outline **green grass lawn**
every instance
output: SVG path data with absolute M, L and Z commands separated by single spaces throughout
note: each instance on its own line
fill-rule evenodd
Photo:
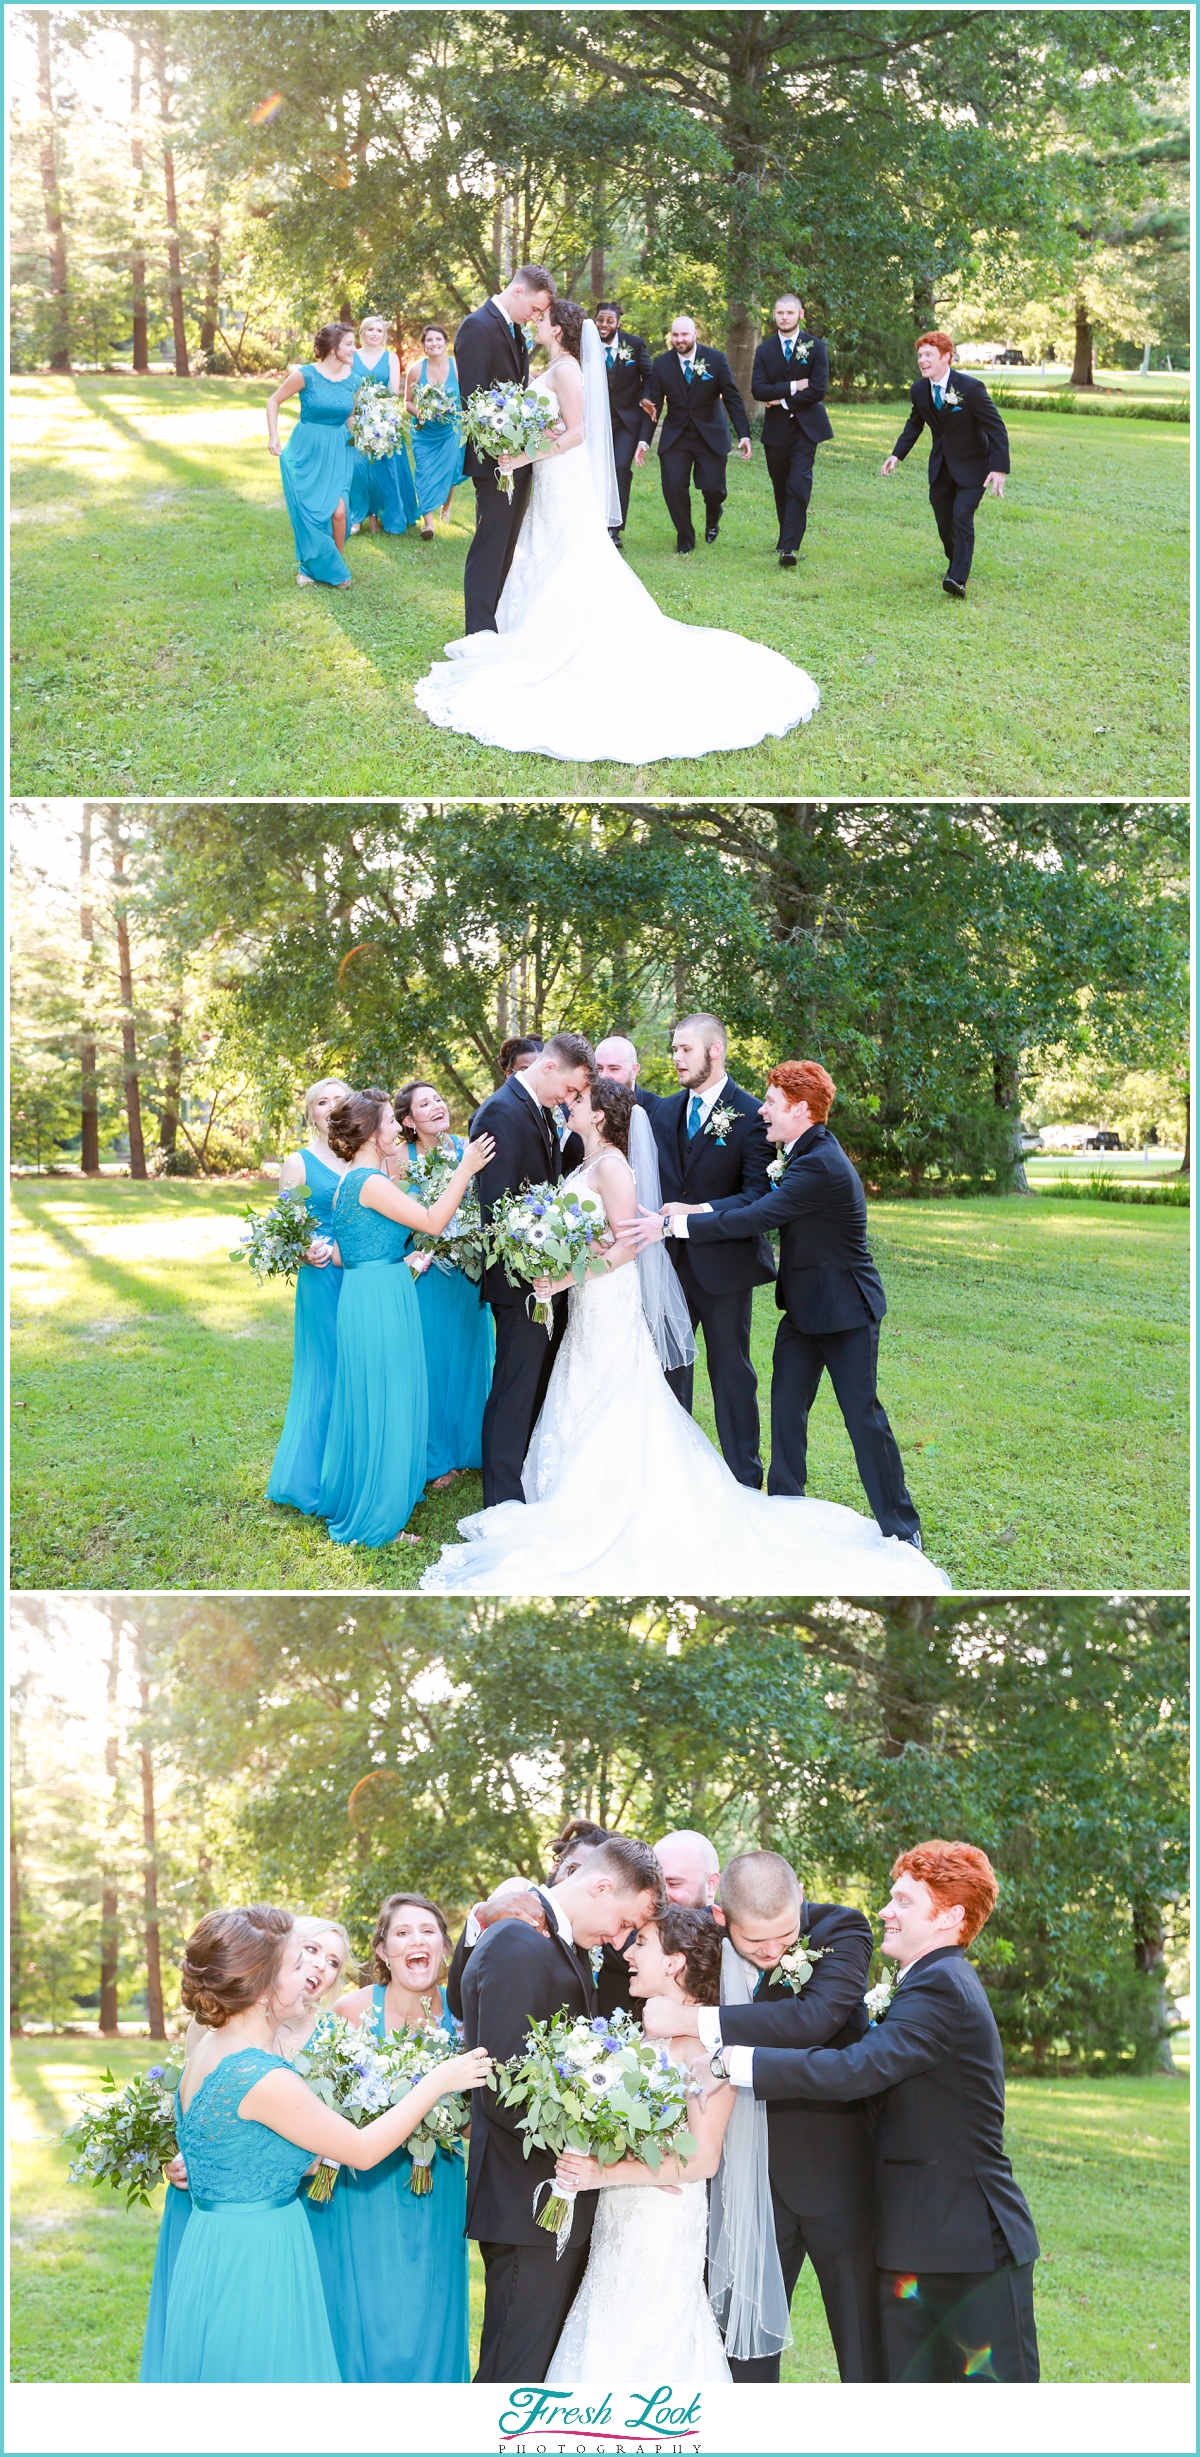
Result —
M 411 1524 L 422 1544 L 371 1551 L 331 1545 L 321 1524 L 266 1502 L 265 1484 L 284 1411 L 291 1367 L 291 1291 L 227 1260 L 251 1189 L 242 1184 L 24 1179 L 13 1184 L 13 1583 L 24 1588 L 316 1589 L 411 1586 L 481 1493 L 477 1476 L 418 1505 Z M 891 1305 L 881 1344 L 881 1382 L 932 1553 L 960 1588 L 1181 1588 L 1187 1586 L 1187 1213 L 1040 1197 L 875 1205 L 870 1232 Z M 812 1416 L 810 1492 L 865 1510 L 847 1437 L 826 1381 Z M 754 1352 L 765 1399 L 776 1313 L 769 1289 L 757 1296 Z M 708 1387 L 700 1374 L 698 1419 L 713 1432 Z
M 835 440 L 820 451 L 809 537 L 799 573 L 778 571 L 766 464 L 730 462 L 730 503 L 719 545 L 678 561 L 653 464 L 634 481 L 629 560 L 667 614 L 689 623 L 730 628 L 782 650 L 817 677 L 823 707 L 807 729 L 744 752 L 646 767 L 580 766 L 488 751 L 434 728 L 413 707 L 412 686 L 461 626 L 461 574 L 473 513 L 470 488 L 459 490 L 449 535 L 352 541 L 353 589 L 299 591 L 277 466 L 265 448 L 264 381 L 95 377 L 14 379 L 12 791 L 25 795 L 416 795 L 569 793 L 1170 794 L 1188 790 L 1186 618 L 1189 436 L 1186 427 L 1028 411 L 1012 418 L 1014 474 L 1004 506 L 983 506 L 971 594 L 964 604 L 946 598 L 920 448 L 888 483 L 878 473 L 902 420 L 898 407 L 834 407 Z
M 1188 2079 L 1183 2076 L 1010 2084 L 1007 2147 L 1033 2210 L 1044 2254 L 1036 2276 L 1043 2379 L 1073 2382 L 1173 2382 L 1188 2377 Z M 107 2064 L 123 2080 L 153 2060 L 148 2041 L 56 2038 L 14 2042 L 10 2169 L 12 2241 L 12 2379 L 24 2382 L 119 2382 L 136 2380 L 160 2206 L 125 2213 L 119 2197 L 71 2185 L 59 2133 L 75 2114 L 78 2091 L 93 2089 Z M 784 2358 L 783 2379 L 807 2382 L 837 2380 L 819 2296 L 807 2267 L 793 2299 L 794 2346 Z M 482 2275 L 472 2246 L 472 2362 L 477 2349 L 482 2310 Z

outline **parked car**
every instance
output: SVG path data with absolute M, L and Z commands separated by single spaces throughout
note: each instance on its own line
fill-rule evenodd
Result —
M 993 364 L 1003 366 L 1024 366 L 1026 362 L 1024 354 L 1020 349 L 1008 349 L 998 352 Z
M 1102 1131 L 1086 1140 L 1084 1148 L 1088 1150 L 1103 1151 L 1120 1151 L 1122 1148 L 1120 1136 L 1113 1132 Z

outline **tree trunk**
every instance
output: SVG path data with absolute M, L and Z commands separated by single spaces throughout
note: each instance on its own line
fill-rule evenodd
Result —
M 164 177 L 170 305 L 176 376 L 187 378 L 190 370 L 184 315 L 174 160 L 169 135 L 171 92 L 168 79 L 165 43 L 160 35 L 155 37 L 153 55 L 159 98 Z
M 140 1749 L 142 1790 L 144 1859 L 143 1870 L 144 1932 L 149 2028 L 152 2039 L 165 2039 L 157 1884 L 156 1829 L 153 1760 L 150 1730 L 151 1696 L 148 1659 L 141 1645 L 138 1651 L 139 1696 L 142 1722 Z
M 100 1172 L 98 1133 L 97 1047 L 89 1015 L 91 982 L 90 973 L 94 942 L 91 872 L 92 824 L 90 807 L 84 805 L 80 833 L 80 933 L 85 949 L 81 1048 L 81 1169 L 86 1176 L 97 1176 Z
M 131 157 L 135 178 L 134 206 L 134 246 L 131 261 L 132 300 L 132 363 L 135 373 L 149 373 L 146 263 L 142 236 L 146 197 L 144 150 L 141 129 L 142 69 L 143 36 L 136 23 L 130 35 L 132 55 L 131 78 Z
M 116 897 L 114 905 L 122 1014 L 123 1072 L 124 1093 L 130 1148 L 130 1169 L 132 1179 L 146 1181 L 147 1173 L 144 1146 L 137 1056 L 131 957 L 126 907 L 123 893 L 127 880 L 117 817 L 111 814 L 108 823 Z
M 919 334 L 936 328 L 936 305 L 932 283 L 927 276 L 915 275 L 912 284 L 912 312 L 914 331 Z
M 1164 2032 L 1158 2046 L 1154 2069 L 1168 2073 L 1177 2072 L 1165 2023 L 1168 2006 L 1165 1981 L 1165 1931 L 1161 1906 L 1142 1898 L 1133 1904 L 1134 1948 L 1135 1967 L 1157 1985 Z
M 205 296 L 200 329 L 200 352 L 207 364 L 211 359 L 215 346 L 219 320 L 219 296 L 221 267 L 220 250 L 220 224 L 216 221 L 209 230 L 209 250 L 207 259 Z
M 1184 1095 L 1185 1119 L 1185 1136 L 1184 1151 L 1179 1173 L 1180 1177 L 1190 1178 L 1190 1139 L 1191 1117 L 1190 1090 Z
M 39 107 L 41 116 L 39 159 L 47 236 L 49 327 L 49 367 L 52 372 L 70 373 L 69 314 L 66 248 L 58 176 L 57 145 L 53 90 L 50 10 L 43 8 L 34 11 L 37 33 Z
M 1031 1193 L 1025 1169 L 1020 1139 L 1021 1123 L 1019 1108 L 1019 1058 L 1015 1052 L 993 1052 L 993 1095 L 995 1104 L 1006 1116 L 1011 1130 L 1010 1164 L 1010 1190 L 1026 1195 Z
M 159 1114 L 159 1149 L 164 1155 L 176 1151 L 180 1119 L 182 1061 L 182 1010 L 180 1004 L 173 1004 L 170 1010 L 166 1070 L 162 1102 Z
M 100 2029 L 103 2036 L 118 2036 L 119 1906 L 118 1891 L 114 1872 L 108 1868 L 104 1873 L 101 1910 Z M 118 1814 L 119 1742 L 117 1699 L 120 1665 L 120 1624 L 115 1616 L 110 1619 L 110 1651 L 108 1665 L 106 1715 L 106 1777 L 109 1785 L 108 1824 L 110 1843 L 114 1835 Z
M 1074 360 L 1070 381 L 1073 387 L 1094 387 L 1094 333 L 1085 300 L 1080 296 L 1075 303 L 1075 341 Z

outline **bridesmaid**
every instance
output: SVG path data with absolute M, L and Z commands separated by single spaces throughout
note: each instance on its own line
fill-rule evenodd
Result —
M 336 1325 L 343 1273 L 333 1261 L 332 1213 L 334 1197 L 347 1165 L 331 1151 L 326 1132 L 330 1110 L 351 1091 L 343 1081 L 329 1078 L 313 1084 L 304 1097 L 304 1115 L 308 1132 L 305 1148 L 286 1157 L 279 1177 L 280 1191 L 305 1185 L 310 1209 L 320 1224 L 297 1278 L 294 1321 L 294 1362 L 287 1412 L 267 1485 L 267 1498 L 312 1516 L 317 1512 L 320 1474 L 336 1365 Z
M 443 521 L 449 518 L 453 492 L 464 474 L 464 448 L 457 420 L 446 418 L 424 425 L 413 423 L 412 434 L 417 499 L 422 520 L 421 538 L 428 543 L 434 539 L 433 514 L 439 507 Z M 456 365 L 449 352 L 447 330 L 434 322 L 423 327 L 421 338 L 424 357 L 406 371 L 405 400 L 411 409 L 416 390 L 424 385 L 443 387 L 461 404 L 461 393 Z
M 481 1284 L 447 1261 L 423 1253 L 409 1254 L 409 1262 L 417 1283 L 417 1298 L 426 1362 L 429 1402 L 426 1478 L 438 1490 L 451 1485 L 461 1470 L 481 1467 L 482 1416 L 490 1389 L 495 1359 L 495 1331 L 491 1309 L 481 1301 Z M 407 1085 L 393 1097 L 393 1111 L 406 1142 L 409 1167 L 414 1156 L 442 1150 L 461 1158 L 465 1141 L 450 1132 L 448 1105 L 432 1085 L 417 1081 Z
M 353 326 L 335 321 L 320 328 L 314 339 L 314 363 L 292 370 L 266 402 L 269 450 L 279 459 L 282 485 L 295 539 L 299 587 L 318 581 L 334 586 L 350 586 L 351 575 L 343 557 L 354 460 L 348 429 L 355 387 Z M 300 393 L 300 416 L 285 446 L 280 445 L 277 420 L 280 404 Z
M 487 1135 L 467 1145 L 454 1176 L 436 1203 L 427 1209 L 394 1186 L 385 1172 L 401 1137 L 387 1093 L 373 1089 L 347 1096 L 329 1116 L 328 1135 L 333 1152 L 350 1164 L 334 1199 L 336 1254 L 346 1273 L 338 1313 L 336 1376 L 321 1475 L 319 1509 L 334 1543 L 389 1544 L 400 1534 L 424 1488 L 428 1430 L 428 1389 L 417 1297 L 410 1270 L 389 1268 L 402 1262 L 412 1228 L 436 1232 L 453 1216 L 471 1178 L 485 1166 L 495 1147 Z
M 465 2382 L 468 2378 L 468 2288 L 465 2159 L 440 2147 L 434 2153 L 431 2192 L 416 2196 L 410 2189 L 411 2157 L 403 2148 L 366 2174 L 340 2180 L 332 2201 L 349 2184 L 344 2203 L 345 2244 L 353 2290 L 344 2296 L 345 2332 L 333 2331 L 343 2378 L 350 2381 Z M 442 2029 L 451 2040 L 459 2034 L 439 1983 L 449 1949 L 449 1931 L 440 1909 L 420 1895 L 397 1893 L 381 1905 L 371 1948 L 375 1983 L 346 1997 L 339 2011 L 378 2040 L 403 2026 Z
M 375 463 L 352 447 L 353 474 L 349 507 L 350 534 L 355 535 L 369 516 L 389 534 L 402 534 L 417 520 L 417 494 L 403 441 L 393 456 Z M 359 341 L 354 360 L 354 390 L 365 379 L 387 384 L 390 393 L 398 395 L 400 387 L 400 365 L 397 355 L 387 347 L 387 320 L 373 315 L 363 320 L 359 328 Z
M 207 2034 L 185 2069 L 176 2097 L 179 2143 L 188 2167 L 193 2208 L 172 2280 L 165 2322 L 161 2378 L 170 2382 L 336 2382 L 339 2376 L 311 2235 L 297 2201 L 298 2185 L 315 2156 L 370 2170 L 399 2146 L 441 2095 L 485 2080 L 491 2061 L 479 2051 L 451 2060 L 368 2126 L 359 2130 L 324 2106 L 273 2047 L 278 2024 L 301 2009 L 311 1963 L 289 1913 L 269 1905 L 207 1914 L 187 1942 L 182 1970 L 182 2001 L 203 2019 Z

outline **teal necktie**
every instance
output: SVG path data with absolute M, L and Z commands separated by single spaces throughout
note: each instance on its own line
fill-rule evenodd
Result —
M 615 363 L 616 347 L 615 339 L 609 346 L 606 353 L 608 367 L 611 369 Z
M 940 412 L 943 406 L 943 389 L 940 383 L 933 384 L 933 395 L 935 405 Z
M 687 1128 L 689 1139 L 693 1138 L 699 1130 L 700 1126 L 703 1103 L 701 1095 L 693 1093 L 689 1105 Z
M 693 364 L 689 362 L 684 364 L 684 371 L 685 380 L 689 385 L 693 378 L 694 369 Z
M 790 362 L 792 357 L 794 344 L 791 340 L 785 340 L 783 344 L 785 358 Z

